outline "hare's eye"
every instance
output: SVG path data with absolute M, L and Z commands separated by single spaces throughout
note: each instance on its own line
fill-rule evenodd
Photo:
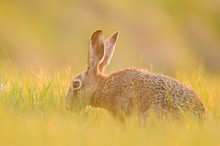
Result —
M 79 81 L 75 81 L 74 83 L 73 81 L 72 87 L 74 88 L 78 88 L 80 86 L 80 82 Z
M 79 79 L 75 79 L 72 83 L 71 88 L 73 89 L 71 90 L 76 90 L 81 88 L 82 84 L 81 80 Z

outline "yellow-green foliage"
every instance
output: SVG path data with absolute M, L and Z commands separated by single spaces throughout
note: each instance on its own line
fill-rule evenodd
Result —
M 133 146 L 174 145 L 178 146 L 185 145 L 199 146 L 204 145 L 220 145 L 220 76 L 209 75 L 208 72 L 219 73 L 219 51 L 220 25 L 219 0 L 212 1 L 186 0 L 159 0 L 153 1 L 145 0 L 139 1 L 129 0 L 125 1 L 115 0 L 108 1 L 96 0 L 66 0 L 39 0 L 35 1 L 21 0 L 2 0 L 0 4 L 0 146 L 33 146 L 51 145 L 72 146 Z M 88 108 L 80 113 L 68 112 L 64 109 L 65 96 L 72 78 L 86 67 L 88 41 L 91 33 L 97 29 L 103 29 L 106 38 L 116 31 L 120 31 L 119 39 L 111 63 L 107 68 L 107 72 L 127 67 L 134 67 L 147 68 L 151 71 L 165 72 L 194 89 L 203 99 L 213 119 L 200 123 L 187 116 L 184 122 L 160 123 L 153 116 L 142 126 L 135 116 L 127 119 L 124 123 L 114 120 L 105 110 Z M 202 61 L 205 67 L 194 71 Z M 155 68 L 149 67 L 152 63 Z
M 140 125 L 136 117 L 128 118 L 124 124 L 114 119 L 105 111 L 101 109 L 95 109 L 89 108 L 79 113 L 67 112 L 64 107 L 65 96 L 72 76 L 67 67 L 53 72 L 44 70 L 27 69 L 26 71 L 20 71 L 16 69 L 7 69 L 1 68 L 3 72 L 0 73 L 0 80 L 4 84 L 4 90 L 0 92 L 0 145 L 22 145 L 20 146 L 29 145 L 86 145 L 120 146 L 139 145 L 193 145 L 219 145 L 220 141 L 219 137 L 220 133 L 220 111 L 219 113 L 220 101 L 219 78 L 210 77 L 201 69 L 192 74 L 188 74 L 183 71 L 178 72 L 175 77 L 179 80 L 190 86 L 200 94 L 204 100 L 211 114 L 213 119 L 202 123 L 197 122 L 192 119 L 188 118 L 184 122 L 160 123 L 153 117 L 146 121 L 145 125 Z

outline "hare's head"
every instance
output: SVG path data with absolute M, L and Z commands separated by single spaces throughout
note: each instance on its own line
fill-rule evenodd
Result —
M 68 94 L 66 98 L 66 102 L 65 105 L 67 109 L 71 109 L 73 108 L 77 110 L 81 109 L 86 106 L 89 105 L 90 98 L 95 91 L 104 76 L 103 74 L 104 72 L 105 67 L 109 64 L 113 53 L 114 52 L 116 40 L 117 40 L 118 32 L 117 32 L 110 37 L 106 40 L 104 40 L 103 32 L 100 30 L 96 30 L 92 35 L 90 39 L 89 49 L 88 54 L 88 65 L 87 70 L 75 77 L 75 78 L 71 83 Z

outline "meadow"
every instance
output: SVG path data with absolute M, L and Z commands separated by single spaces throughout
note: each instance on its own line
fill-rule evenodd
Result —
M 177 122 L 161 123 L 152 117 L 147 120 L 144 126 L 140 124 L 135 116 L 126 119 L 125 123 L 122 123 L 112 117 L 105 110 L 99 109 L 95 109 L 90 107 L 78 113 L 67 111 L 65 109 L 64 103 L 69 84 L 72 78 L 71 67 L 67 66 L 52 72 L 45 69 L 41 69 L 37 70 L 33 69 L 20 70 L 15 67 L 8 67 L 1 65 L 0 81 L 3 81 L 4 87 L 0 94 L 0 141 L 0 145 L 51 145 L 94 145 L 99 146 L 103 145 L 107 146 L 118 145 L 178 145 L 219 145 L 220 141 L 219 137 L 220 133 L 220 111 L 219 113 L 220 102 L 219 77 L 211 77 L 205 73 L 202 67 L 191 74 L 181 71 L 176 73 L 174 77 L 191 87 L 202 97 L 210 112 L 212 119 L 205 121 L 201 123 L 191 118 L 186 118 L 181 122 Z
M 220 146 L 220 40 L 220 1 L 186 0 L 159 0 L 153 1 L 113 0 L 109 1 L 95 0 L 72 0 L 39 0 L 35 1 L 19 0 L 2 0 L 0 6 L 0 146 L 42 146 L 59 145 L 68 146 L 143 146 L 147 145 L 188 146 Z M 89 37 L 96 29 L 102 29 L 106 39 L 116 31 L 120 32 L 115 51 L 111 63 L 106 69 L 108 73 L 130 67 L 135 67 L 170 76 L 182 82 L 197 92 L 202 98 L 210 113 L 211 118 L 203 122 L 199 122 L 186 115 L 183 121 L 162 123 L 157 120 L 152 114 L 142 126 L 136 116 L 128 117 L 123 123 L 115 119 L 103 109 L 97 109 L 89 107 L 78 113 L 66 110 L 64 105 L 67 92 L 72 79 L 87 67 L 87 60 Z

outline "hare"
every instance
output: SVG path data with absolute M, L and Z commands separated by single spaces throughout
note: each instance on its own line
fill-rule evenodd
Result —
M 172 118 L 177 119 L 181 119 L 185 113 L 189 113 L 197 119 L 204 119 L 207 114 L 207 110 L 201 98 L 193 91 L 189 88 L 178 81 L 169 77 L 134 68 L 130 68 L 121 70 L 108 75 L 104 74 L 105 67 L 109 64 L 113 54 L 118 35 L 118 32 L 115 33 L 105 41 L 102 30 L 97 30 L 91 35 L 88 56 L 88 66 L 87 70 L 78 75 L 71 83 L 69 91 L 66 100 L 65 105 L 67 109 L 81 109 L 82 105 L 88 105 L 95 107 L 104 108 L 115 116 L 123 118 L 130 115 L 137 113 L 141 118 L 145 118 L 153 111 L 158 119 L 168 119 Z

